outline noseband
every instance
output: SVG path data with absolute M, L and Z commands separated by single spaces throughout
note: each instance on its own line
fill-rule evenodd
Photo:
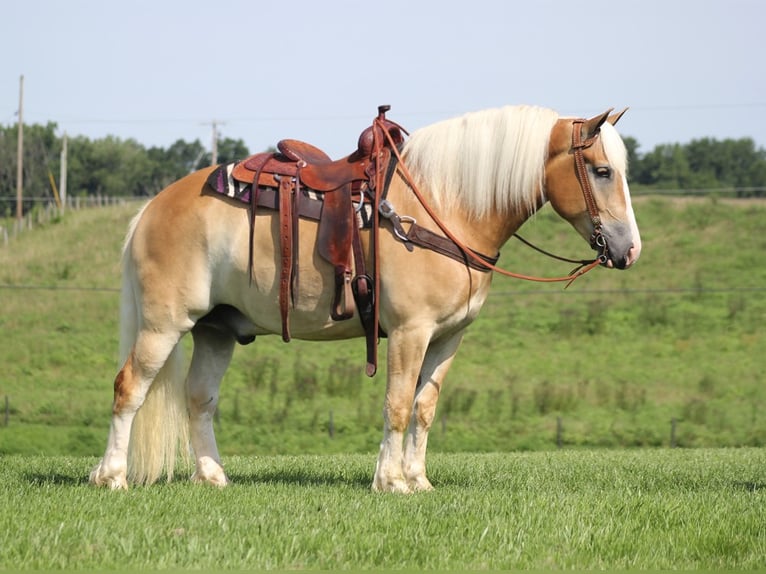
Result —
M 572 150 L 574 158 L 577 178 L 580 184 L 587 208 L 593 227 L 593 231 L 590 238 L 590 244 L 592 248 L 598 251 L 598 259 L 601 264 L 606 263 L 608 250 L 607 241 L 602 229 L 602 223 L 592 190 L 583 153 L 583 150 L 593 145 L 601 132 L 598 129 L 592 137 L 582 140 L 582 130 L 585 120 L 576 118 L 573 122 L 572 143 Z

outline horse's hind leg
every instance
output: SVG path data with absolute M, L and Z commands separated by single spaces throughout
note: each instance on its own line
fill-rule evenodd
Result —
M 426 467 L 425 463 L 428 434 L 433 422 L 438 401 L 444 379 L 461 342 L 463 332 L 435 341 L 430 345 L 425 357 L 415 398 L 407 436 L 405 442 L 405 450 L 403 460 L 403 472 L 409 488 L 414 491 L 432 490 L 432 486 L 426 475 Z
M 137 411 L 143 403 L 154 379 L 173 351 L 180 337 L 180 332 L 163 333 L 145 330 L 140 332 L 130 353 L 114 381 L 114 389 L 113 412 L 107 446 L 104 456 L 90 475 L 90 482 L 98 486 L 108 486 L 113 489 L 127 489 L 128 449 L 133 421 Z
M 194 349 L 188 378 L 190 427 L 190 438 L 196 461 L 196 469 L 192 477 L 194 481 L 209 483 L 218 486 L 226 486 L 228 480 L 222 467 L 214 433 L 213 419 L 219 398 L 220 383 L 231 360 L 235 344 L 235 338 L 211 327 L 199 324 L 192 331 L 194 342 Z

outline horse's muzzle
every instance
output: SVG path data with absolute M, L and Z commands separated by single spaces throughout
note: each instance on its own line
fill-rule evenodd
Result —
M 621 223 L 609 225 L 604 225 L 602 232 L 602 237 L 605 241 L 605 248 L 596 247 L 600 255 L 605 255 L 605 261 L 603 265 L 608 268 L 626 269 L 632 266 L 638 259 L 641 249 L 641 244 L 640 239 L 635 238 L 629 226 Z

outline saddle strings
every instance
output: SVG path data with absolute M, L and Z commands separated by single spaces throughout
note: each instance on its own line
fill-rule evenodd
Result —
M 422 206 L 442 232 L 462 250 L 465 255 L 487 267 L 491 270 L 508 277 L 529 281 L 549 283 L 558 282 L 567 282 L 565 288 L 569 287 L 575 280 L 601 264 L 600 256 L 593 260 L 571 261 L 581 265 L 575 269 L 569 275 L 561 277 L 538 277 L 512 272 L 480 259 L 473 251 L 462 243 L 446 226 L 436 214 L 425 200 L 403 160 L 400 153 L 391 136 L 382 124 L 382 130 L 391 147 L 392 151 L 395 155 L 407 183 Z M 383 124 L 377 117 L 374 122 Z

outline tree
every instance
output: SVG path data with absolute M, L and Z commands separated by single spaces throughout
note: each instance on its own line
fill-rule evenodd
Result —
M 134 139 L 123 140 L 114 136 L 92 141 L 82 135 L 69 139 L 68 170 L 68 195 L 153 196 L 174 181 L 194 171 L 210 165 L 211 155 L 199 141 L 187 142 L 180 139 L 167 148 L 153 147 L 147 149 Z M 708 138 L 694 140 L 686 144 L 662 144 L 647 153 L 640 153 L 640 143 L 633 137 L 624 137 L 630 169 L 629 178 L 632 185 L 649 189 L 737 189 L 740 196 L 766 195 L 766 150 L 757 147 L 751 138 L 719 140 Z M 24 183 L 25 211 L 33 206 L 32 198 L 48 198 L 52 196 L 50 177 L 59 178 L 61 139 L 56 135 L 57 125 L 51 122 L 45 125 L 25 125 L 24 140 Z M 0 216 L 10 216 L 15 212 L 17 149 L 17 125 L 0 126 Z M 225 138 L 218 141 L 218 163 L 225 163 L 245 158 L 250 154 L 242 139 Z
M 645 187 L 667 189 L 706 190 L 738 188 L 737 195 L 766 195 L 766 151 L 755 147 L 755 142 L 748 137 L 737 140 L 729 139 L 721 141 L 709 138 L 693 140 L 687 144 L 664 144 L 656 146 L 652 151 L 642 156 L 630 154 L 632 142 L 625 141 L 631 162 L 630 173 L 631 182 Z
M 29 209 L 33 204 L 32 198 L 52 197 L 49 173 L 58 174 L 60 141 L 55 134 L 57 127 L 56 123 L 50 122 L 45 125 L 24 125 L 23 185 L 24 209 Z M 17 148 L 18 128 L 16 124 L 8 127 L 0 127 L 0 216 L 9 216 L 15 212 L 16 198 L 17 160 Z
M 235 140 L 228 138 L 226 138 L 218 142 L 218 163 L 222 164 L 244 159 L 250 155 L 247 147 L 241 139 Z

